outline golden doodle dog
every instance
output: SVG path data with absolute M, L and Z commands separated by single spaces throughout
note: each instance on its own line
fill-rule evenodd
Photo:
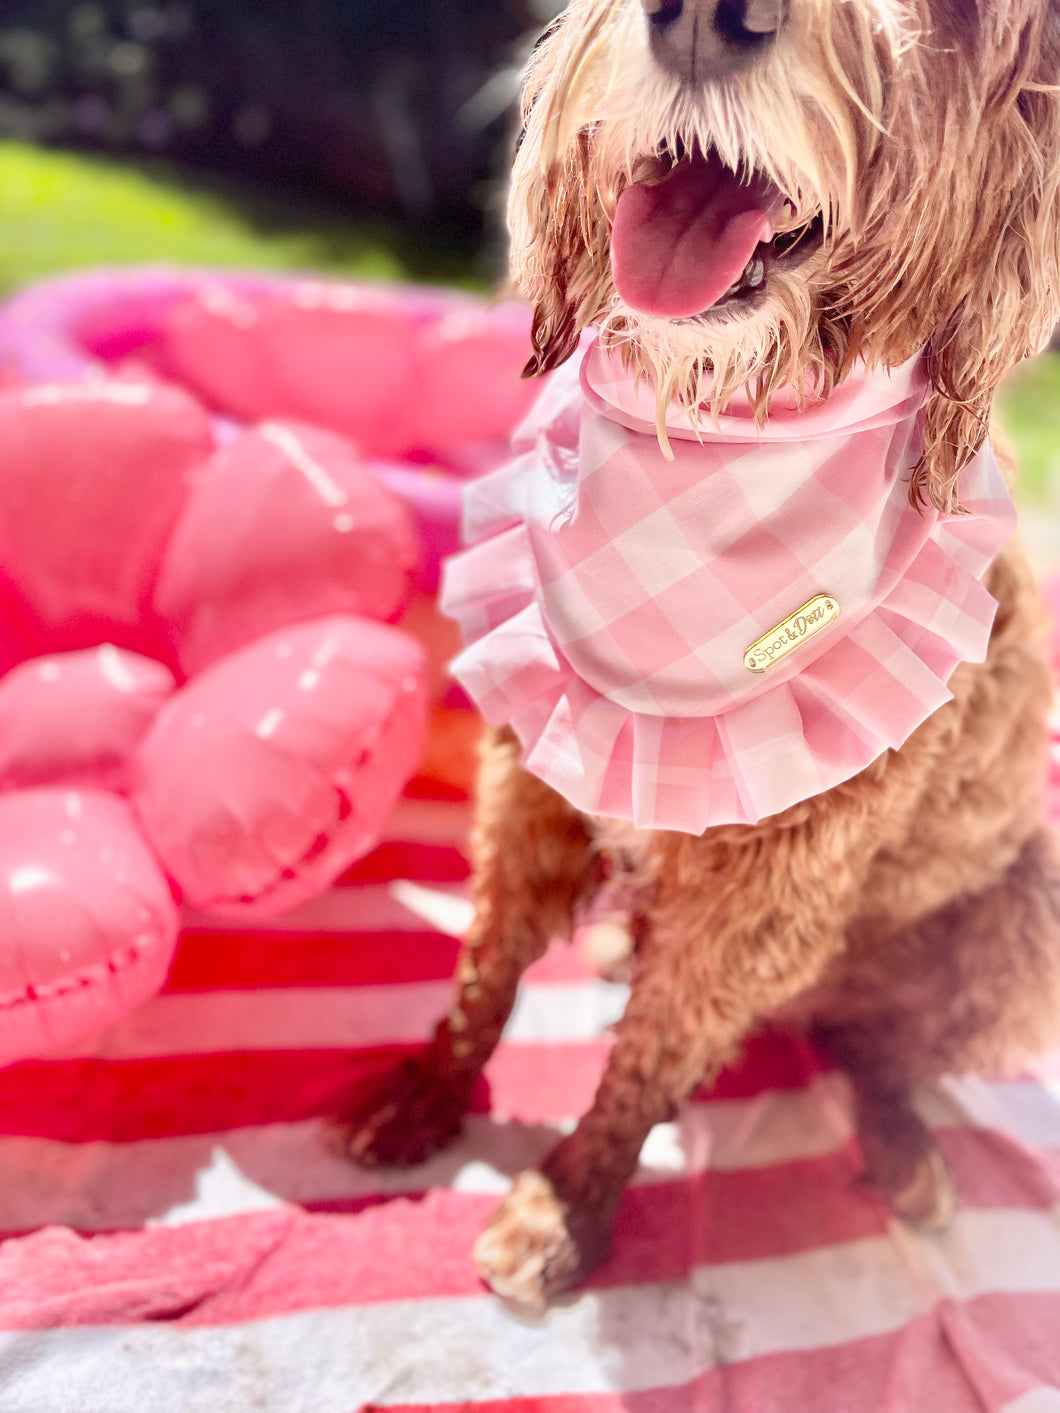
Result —
M 751 1029 L 770 1018 L 800 1025 L 850 1074 L 867 1175 L 903 1218 L 944 1223 L 958 1194 L 912 1099 L 913 1087 L 948 1072 L 994 1071 L 1045 1045 L 1060 1027 L 1060 867 L 1042 820 L 1043 759 L 1050 694 L 1041 607 L 1012 531 L 1007 491 L 987 435 L 994 393 L 1009 368 L 1042 346 L 1060 312 L 1060 6 L 1056 0 L 572 0 L 535 51 L 528 72 L 510 207 L 514 277 L 535 308 L 531 374 L 558 368 L 509 468 L 474 494 L 470 517 L 479 542 L 451 567 L 447 596 L 471 643 L 455 667 L 494 725 L 484 756 L 474 849 L 476 914 L 458 967 L 456 999 L 427 1050 L 360 1102 L 349 1144 L 359 1162 L 413 1164 L 451 1139 L 512 1007 L 520 976 L 608 876 L 623 887 L 635 946 L 629 1002 L 592 1107 L 536 1170 L 521 1174 L 474 1249 L 479 1270 L 495 1291 L 532 1309 L 580 1279 L 605 1252 L 610 1222 L 648 1131 L 735 1056 Z

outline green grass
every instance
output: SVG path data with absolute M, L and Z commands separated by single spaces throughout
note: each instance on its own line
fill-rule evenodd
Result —
M 1060 353 L 1048 352 L 1014 369 L 999 394 L 997 408 L 1002 424 L 1015 443 L 1020 463 L 1019 491 L 1022 500 L 1053 511 L 1060 509 Z
M 451 237 L 447 239 L 377 220 L 357 220 L 347 213 L 242 190 L 234 183 L 194 176 L 161 162 L 127 162 L 42 149 L 12 141 L 0 141 L 0 293 L 51 273 L 94 265 L 156 260 L 265 269 L 310 269 L 369 278 L 416 278 L 476 285 L 474 254 Z

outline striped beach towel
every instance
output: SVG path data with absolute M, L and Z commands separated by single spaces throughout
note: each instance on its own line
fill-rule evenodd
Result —
M 466 923 L 463 805 L 407 801 L 394 819 L 394 837 L 330 892 L 277 922 L 246 929 L 190 915 L 165 992 L 86 1048 L 0 1071 L 0 1411 L 11 1413 L 454 1413 L 1054 1413 L 1060 1408 L 1060 1064 L 1017 1080 L 949 1082 L 920 1100 L 960 1181 L 964 1206 L 943 1235 L 914 1234 L 861 1181 L 847 1084 L 794 1034 L 766 1033 L 749 1044 L 743 1063 L 651 1135 L 618 1215 L 612 1254 L 587 1285 L 536 1323 L 514 1318 L 479 1283 L 467 1253 L 513 1174 L 538 1160 L 590 1101 L 625 991 L 593 975 L 578 948 L 556 946 L 532 972 L 458 1144 L 412 1172 L 358 1171 L 339 1155 L 333 1122 L 365 1079 L 426 1038 L 446 1002 L 459 934 Z

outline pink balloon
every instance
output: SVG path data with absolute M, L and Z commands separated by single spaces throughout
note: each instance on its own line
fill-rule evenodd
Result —
M 422 332 L 418 349 L 417 395 L 409 407 L 409 445 L 460 453 L 461 445 L 501 440 L 505 448 L 513 428 L 523 419 L 541 389 L 537 380 L 523 380 L 521 374 L 529 353 L 529 322 L 521 308 L 515 318 L 508 312 L 472 307 L 452 311 Z M 487 460 L 493 467 L 505 454 L 490 446 Z
M 316 893 L 375 841 L 381 824 L 422 752 L 426 709 L 424 658 L 418 644 L 393 628 L 367 620 L 335 616 L 281 630 L 220 661 L 180 689 L 161 710 L 139 751 L 141 782 L 134 798 L 147 833 L 188 903 L 212 911 L 260 914 L 277 912 Z
M 191 476 L 213 448 L 209 420 L 201 407 L 178 389 L 101 380 L 69 385 L 46 385 L 0 396 L 0 564 L 18 596 L 54 648 L 82 647 L 117 637 L 125 645 L 155 647 L 147 611 L 164 546 L 175 523 Z
M 172 674 L 159 662 L 107 645 L 74 653 L 53 655 L 24 662 L 0 679 L 0 789 L 58 782 L 92 784 L 118 790 L 128 788 L 128 762 L 159 708 L 176 686 Z
M 398 615 L 408 601 L 419 558 L 418 539 L 407 507 L 368 471 L 350 442 L 333 434 L 292 423 L 267 422 L 217 453 L 196 484 L 165 556 L 154 599 L 186 674 L 192 675 L 217 658 L 284 624 L 339 611 L 384 620 Z
M 0 797 L 0 1064 L 81 1039 L 156 992 L 164 980 L 179 934 L 178 912 L 165 877 L 140 836 L 126 802 L 98 791 L 57 788 L 19 791 Z
M 15 602 L 13 592 L 10 588 L 0 583 L 0 675 L 7 672 L 15 665 L 33 654 L 36 649 L 37 636 L 32 626 L 27 624 L 25 614 Z
M 161 985 L 176 937 L 175 893 L 201 908 L 253 917 L 281 910 L 317 893 L 375 843 L 392 803 L 422 757 L 427 694 L 422 648 L 381 621 L 401 614 L 415 578 L 427 584 L 409 506 L 438 554 L 455 532 L 458 475 L 491 464 L 533 391 L 518 382 L 528 322 L 461 296 L 298 281 L 270 283 L 196 275 L 180 285 L 148 282 L 119 316 L 110 277 L 59 294 L 71 302 L 64 338 L 90 338 L 100 359 L 159 355 L 147 374 L 107 379 L 99 363 L 81 383 L 0 389 L 0 1064 L 85 1035 Z M 0 342 L 34 330 L 36 357 L 61 352 L 39 309 L 27 323 L 25 309 L 0 329 Z M 234 419 L 295 418 L 244 431 L 158 379 L 176 376 Z M 69 346 L 63 366 L 80 369 L 88 355 Z M 169 669 L 177 665 L 188 680 L 178 688 Z
M 256 292 L 231 290 L 218 282 L 175 305 L 162 320 L 159 359 L 173 377 L 199 392 L 214 408 L 249 422 L 278 416 L 311 422 L 351 437 L 366 456 L 399 457 L 411 452 L 447 458 L 462 453 L 464 443 L 505 439 L 536 397 L 536 385 L 520 380 L 530 347 L 530 313 L 521 306 L 491 308 L 476 300 L 451 294 L 431 308 L 392 291 L 361 285 L 300 281 Z M 491 459 L 495 465 L 503 451 L 495 447 Z
M 172 376 L 201 395 L 213 408 L 252 423 L 270 417 L 290 417 L 330 428 L 354 439 L 364 454 L 385 456 L 398 453 L 405 447 L 404 424 L 408 407 L 417 394 L 414 376 L 416 323 L 412 312 L 391 292 L 366 286 L 333 284 L 304 280 L 254 295 L 236 292 L 217 282 L 176 306 L 162 321 L 159 357 Z

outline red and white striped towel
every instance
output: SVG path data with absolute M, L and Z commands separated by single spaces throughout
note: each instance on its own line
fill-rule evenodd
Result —
M 959 1177 L 965 1204 L 945 1235 L 913 1234 L 861 1183 L 846 1083 L 794 1036 L 768 1035 L 750 1045 L 744 1064 L 651 1136 L 619 1214 L 612 1255 L 586 1287 L 537 1324 L 514 1320 L 478 1282 L 467 1252 L 513 1173 L 537 1160 L 590 1101 L 623 990 L 590 974 L 575 950 L 555 948 L 533 971 L 460 1142 L 414 1172 L 360 1172 L 337 1154 L 330 1124 L 366 1076 L 425 1038 L 444 1003 L 465 913 L 459 848 L 460 806 L 438 806 L 443 828 L 423 805 L 403 833 L 341 886 L 278 923 L 249 930 L 191 918 L 166 991 L 90 1048 L 0 1072 L 0 1411 L 4 1413 L 356 1413 L 383 1408 L 408 1413 L 910 1413 L 1056 1413 L 1060 1408 L 1060 1065 L 1042 1080 L 949 1083 L 922 1102 Z

